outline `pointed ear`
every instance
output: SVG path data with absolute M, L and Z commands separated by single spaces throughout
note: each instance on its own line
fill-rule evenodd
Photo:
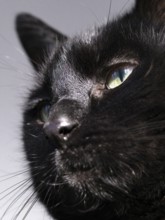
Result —
M 31 62 L 36 70 L 39 71 L 42 65 L 43 64 L 44 64 L 48 57 L 51 51 L 56 49 L 59 45 L 60 44 L 66 40 L 67 40 L 67 37 L 63 35 L 59 32 L 50 27 L 40 20 L 35 17 L 28 14 L 21 14 L 16 17 L 16 29 L 21 42 L 23 47 L 28 55 Z
M 136 0 L 136 4 L 135 9 L 138 13 L 139 14 L 143 17 L 153 21 L 153 22 L 160 23 L 165 22 L 165 0 Z

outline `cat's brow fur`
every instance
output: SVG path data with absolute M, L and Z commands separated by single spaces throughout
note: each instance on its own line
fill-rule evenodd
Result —
M 26 103 L 24 113 L 23 134 L 24 148 L 31 171 L 34 187 L 40 200 L 55 219 L 87 220 L 165 220 L 165 214 L 165 88 L 165 65 L 164 61 L 165 49 L 164 1 L 160 0 L 153 1 L 145 0 L 137 0 L 135 6 L 130 12 L 115 20 L 81 35 L 69 38 L 54 30 L 33 16 L 25 14 L 17 16 L 17 29 L 21 42 L 37 72 L 36 85 L 32 90 Z M 39 122 L 40 103 L 48 102 L 51 107 L 49 115 L 49 124 L 60 114 L 78 122 L 78 126 L 67 141 L 62 141 L 57 138 L 48 138 L 44 131 L 44 125 Z M 137 65 L 132 74 L 121 86 L 111 90 L 107 89 L 106 82 L 111 66 L 122 63 L 127 63 Z

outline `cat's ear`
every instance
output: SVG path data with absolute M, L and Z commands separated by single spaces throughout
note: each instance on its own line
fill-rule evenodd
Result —
M 67 40 L 67 37 L 50 27 L 46 24 L 37 18 L 31 15 L 23 13 L 24 14 L 19 14 L 16 18 L 16 29 L 22 45 L 29 57 L 31 62 L 36 70 L 39 71 L 41 67 L 46 61 L 51 52 L 56 49 L 59 45 L 60 44 Z
M 146 18 L 153 21 L 154 22 L 158 23 L 163 22 L 165 22 L 165 0 L 136 0 L 136 4 L 135 9 L 143 18 Z

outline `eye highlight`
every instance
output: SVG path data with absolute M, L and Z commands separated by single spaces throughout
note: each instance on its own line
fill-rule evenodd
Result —
M 124 66 L 119 66 L 115 68 L 114 67 L 112 71 L 111 69 L 111 73 L 110 75 L 107 79 L 106 84 L 107 89 L 113 89 L 121 85 L 132 73 L 136 66 L 137 65 L 132 65 L 132 64 L 130 65 L 128 64 Z

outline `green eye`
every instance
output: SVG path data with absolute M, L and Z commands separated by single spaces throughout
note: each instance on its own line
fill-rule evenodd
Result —
M 111 76 L 108 79 L 106 83 L 107 88 L 109 89 L 113 89 L 119 86 L 128 78 L 135 68 L 135 65 L 131 65 L 129 66 L 119 67 L 113 71 L 112 72 Z
M 50 105 L 48 104 L 46 104 L 42 106 L 40 110 L 40 117 L 41 121 L 45 123 L 46 122 L 48 121 L 50 110 Z

